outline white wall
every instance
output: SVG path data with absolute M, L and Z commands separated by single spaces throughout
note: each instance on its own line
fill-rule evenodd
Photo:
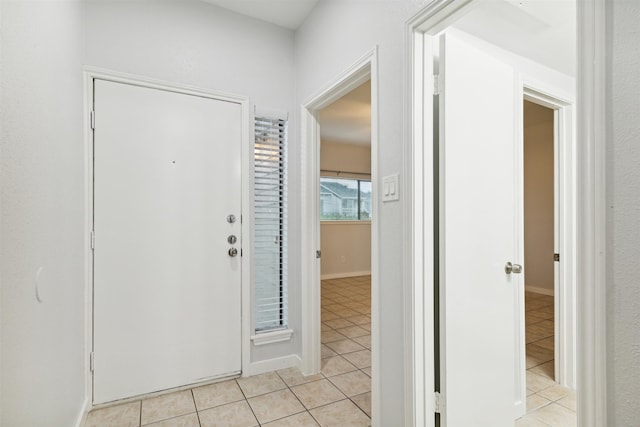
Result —
M 264 109 L 286 111 L 293 117 L 294 87 L 293 32 L 258 20 L 240 15 L 200 1 L 95 1 L 87 2 L 86 38 L 87 42 L 86 64 L 93 66 L 250 97 L 251 104 Z M 252 348 L 251 360 L 258 361 L 293 354 L 300 353 L 300 323 L 299 304 L 295 299 L 300 282 L 294 271 L 289 275 L 290 293 L 289 314 L 290 326 L 294 331 L 292 341 Z M 289 266 L 299 265 L 299 252 L 290 249 Z M 289 129 L 296 129 L 295 120 L 290 120 Z M 298 236 L 292 229 L 289 236 Z M 290 144 L 296 144 L 295 139 L 290 138 Z
M 350 277 L 371 273 L 371 221 L 321 221 L 321 278 Z M 321 140 L 320 169 L 345 172 L 352 172 L 356 174 L 342 173 L 338 174 L 327 172 L 321 172 L 321 176 L 336 176 L 360 179 L 369 179 L 371 171 L 371 147 L 367 146 L 342 143 L 335 141 Z M 362 175 L 357 174 L 369 174 L 369 177 Z
M 80 2 L 65 1 L 47 2 L 1 1 L 2 63 L 0 117 L 1 124 L 0 197 L 2 204 L 0 220 L 1 319 L 0 426 L 73 426 L 84 405 L 86 363 L 88 356 L 84 347 L 84 203 L 84 157 L 82 122 L 82 58 L 84 35 L 83 11 Z M 37 271 L 42 268 L 39 283 L 41 302 L 36 301 L 35 286 Z
M 608 176 L 607 203 L 609 207 L 607 241 L 608 259 L 607 332 L 608 336 L 607 355 L 607 377 L 608 426 L 626 426 L 637 425 L 640 418 L 640 406 L 637 401 L 640 394 L 640 270 L 640 148 L 640 105 L 638 101 L 640 97 L 640 29 L 637 24 L 640 19 L 640 1 L 608 0 L 607 59 L 607 140 L 608 155 L 607 164 Z
M 1 206 L 1 353 L 1 392 L 0 425 L 72 426 L 81 412 L 86 397 L 88 346 L 85 339 L 85 280 L 84 271 L 85 218 L 83 114 L 83 64 L 247 96 L 259 107 L 292 112 L 294 97 L 293 32 L 196 1 L 19 1 L 1 0 L 2 97 L 1 114 L 2 133 L 0 182 Z M 295 332 L 291 342 L 263 346 L 252 351 L 253 361 L 299 353 L 299 302 L 290 302 L 290 323 Z M 42 303 L 36 301 L 34 287 L 36 273 L 41 267 L 40 292 Z M 294 296 L 299 282 L 293 273 L 291 281 Z M 292 251 L 291 266 L 300 262 Z
M 296 99 L 298 104 L 302 104 L 323 89 L 339 75 L 372 49 L 379 46 L 379 137 L 378 170 L 381 176 L 403 172 L 403 58 L 404 24 L 424 2 L 411 0 L 384 1 L 326 0 L 320 2 L 296 34 Z M 380 426 L 399 426 L 403 424 L 404 414 L 403 290 L 402 286 L 403 274 L 403 243 L 402 239 L 403 219 L 402 203 L 396 202 L 382 204 L 379 211 L 380 235 L 379 249 L 380 253 L 380 339 L 383 344 L 379 350 L 381 370 L 379 374 L 381 397 Z M 293 154 L 300 158 L 299 150 Z M 400 182 L 401 192 L 404 184 Z
M 554 113 L 551 109 L 529 102 L 525 100 L 524 115 L 524 204 L 525 286 L 528 290 L 552 295 L 554 291 L 554 263 L 553 259 L 554 247 Z

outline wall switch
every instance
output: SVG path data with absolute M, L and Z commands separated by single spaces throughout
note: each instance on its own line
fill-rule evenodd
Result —
M 383 190 L 382 201 L 385 202 L 395 201 L 399 200 L 399 174 L 395 174 L 383 177 Z

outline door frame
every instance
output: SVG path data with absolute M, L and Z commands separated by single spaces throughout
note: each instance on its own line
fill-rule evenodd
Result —
M 321 371 L 321 313 L 320 304 L 321 298 L 320 261 L 315 255 L 320 249 L 319 179 L 320 175 L 320 136 L 319 111 L 370 79 L 371 83 L 371 172 L 372 194 L 371 249 L 371 283 L 372 327 L 371 332 L 372 344 L 371 348 L 372 360 L 372 426 L 379 426 L 380 390 L 379 324 L 379 241 L 378 112 L 378 48 L 376 47 L 331 81 L 301 105 L 301 181 L 302 195 L 301 201 L 302 261 L 302 283 L 308 284 L 302 287 L 302 346 L 301 371 L 307 376 Z
M 577 2 L 577 68 L 576 140 L 581 142 L 575 146 L 576 166 L 576 281 L 581 287 L 576 291 L 577 351 L 578 421 L 581 427 L 594 427 L 606 424 L 606 247 L 606 223 L 605 182 L 606 174 L 605 119 L 605 0 Z M 434 34 L 442 30 L 480 0 L 433 0 L 409 20 L 405 26 L 405 161 L 405 180 L 409 196 L 405 204 L 405 219 L 409 225 L 405 230 L 405 269 L 405 367 L 405 426 L 434 426 L 435 398 L 431 398 L 434 388 L 434 372 L 433 295 L 422 290 L 433 273 L 433 229 L 429 226 L 434 206 L 430 172 L 433 159 L 431 150 L 423 150 L 422 146 L 430 146 L 433 129 L 430 111 L 431 100 L 425 97 L 426 88 L 433 85 L 433 79 L 425 79 L 425 58 L 429 53 L 423 41 L 425 34 Z
M 576 284 L 575 279 L 576 265 L 575 250 L 576 252 L 574 220 L 576 214 L 575 173 L 575 148 L 576 143 L 574 126 L 575 120 L 575 101 L 565 98 L 552 90 L 536 89 L 536 83 L 523 81 L 522 87 L 523 99 L 554 110 L 554 239 L 557 243 L 557 249 L 561 256 L 561 263 L 554 266 L 554 334 L 555 340 L 554 351 L 555 367 L 554 380 L 564 387 L 575 388 L 575 358 L 576 354 L 575 341 Z
M 94 335 L 93 326 L 93 263 L 92 232 L 94 211 L 93 200 L 93 173 L 93 128 L 92 123 L 94 100 L 94 92 L 93 83 L 96 79 L 177 93 L 235 103 L 241 105 L 241 153 L 242 157 L 241 166 L 242 175 L 241 184 L 241 236 L 242 247 L 251 248 L 252 231 L 251 200 L 250 194 L 251 184 L 250 167 L 251 163 L 250 116 L 249 99 L 248 97 L 168 82 L 95 67 L 85 66 L 83 70 L 84 88 L 84 135 L 85 233 L 84 257 L 85 271 L 85 334 L 87 356 L 85 368 L 87 373 L 86 380 L 86 396 L 89 409 L 93 404 L 93 377 L 91 359 Z M 241 259 L 241 371 L 244 372 L 250 365 L 250 335 L 252 314 L 250 292 L 252 280 L 251 251 L 245 250 Z M 160 394 L 184 388 L 187 384 L 173 389 L 151 394 Z

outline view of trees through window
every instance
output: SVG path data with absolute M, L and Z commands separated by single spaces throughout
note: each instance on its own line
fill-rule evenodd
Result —
M 372 206 L 372 186 L 370 180 L 365 180 L 341 178 L 320 177 L 320 220 L 345 220 L 349 221 L 366 220 L 371 220 Z

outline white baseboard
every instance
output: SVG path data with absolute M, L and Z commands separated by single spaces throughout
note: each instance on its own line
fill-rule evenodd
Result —
M 82 406 L 81 411 L 78 415 L 75 425 L 75 427 L 82 427 L 85 425 L 88 413 L 91 408 L 90 401 L 88 397 L 86 397 L 84 401 Z
M 301 363 L 301 359 L 297 354 L 290 355 L 281 357 L 252 363 L 242 371 L 242 377 L 247 377 L 278 370 L 293 367 L 300 367 Z
M 525 285 L 525 291 L 535 293 L 551 296 L 555 295 L 554 294 L 554 290 L 552 289 L 545 288 L 533 286 Z
M 370 270 L 368 271 L 362 271 L 352 272 L 338 273 L 321 275 L 321 280 L 327 280 L 332 279 L 345 278 L 371 275 L 371 271 Z

